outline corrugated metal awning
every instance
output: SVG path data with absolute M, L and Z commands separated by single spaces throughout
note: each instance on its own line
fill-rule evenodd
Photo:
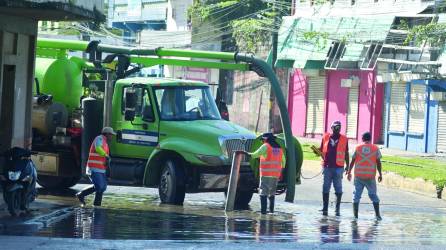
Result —
M 284 17 L 279 33 L 278 53 L 276 67 L 282 67 L 307 68 L 307 61 L 324 61 L 331 44 L 335 41 L 339 42 L 346 41 L 346 49 L 341 61 L 357 61 L 361 60 L 361 54 L 365 45 L 373 41 L 384 41 L 391 27 L 394 20 L 394 15 L 390 16 L 362 17 L 303 17 L 299 18 L 293 17 Z M 317 34 L 315 38 L 307 38 L 304 36 L 312 33 Z

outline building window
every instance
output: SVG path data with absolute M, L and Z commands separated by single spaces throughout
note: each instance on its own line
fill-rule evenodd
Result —
M 332 43 L 326 57 L 325 69 L 336 69 L 339 65 L 340 61 L 344 54 L 346 49 L 346 45 L 344 42 L 336 41 Z

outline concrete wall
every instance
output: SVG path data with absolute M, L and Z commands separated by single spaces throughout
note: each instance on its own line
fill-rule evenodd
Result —
M 300 16 L 325 16 L 329 15 L 334 16 L 352 16 L 375 15 L 397 14 L 398 15 L 412 15 L 418 13 L 435 4 L 436 0 L 379 0 L 381 1 L 373 0 L 355 0 L 353 5 L 351 0 L 341 0 L 327 1 L 323 4 L 311 4 L 317 2 L 317 0 L 295 0 L 295 15 Z M 437 1 L 437 4 L 442 4 L 442 1 Z
M 102 12 L 104 8 L 104 1 L 102 0 L 27 0 L 24 2 L 43 3 L 55 3 L 71 5 L 82 8 L 86 10 L 91 11 L 96 10 Z
M 31 110 L 32 88 L 34 73 L 34 65 L 35 45 L 37 33 L 37 21 L 32 21 L 28 19 L 17 17 L 0 15 L 0 37 L 2 46 L 0 46 L 0 89 L 4 89 L 4 85 L 9 84 L 14 85 L 14 97 L 13 106 L 8 109 L 13 113 L 12 118 L 12 135 L 11 146 L 26 146 L 30 145 L 31 139 L 31 128 L 30 124 Z M 3 70 L 5 65 L 11 65 L 15 66 L 15 74 L 13 82 L 3 82 Z M 6 123 L 11 122 L 6 120 L 0 123 Z M 4 100 L 5 96 L 1 96 L 0 100 Z M 0 110 L 5 110 L 2 106 Z
M 234 72 L 233 91 L 228 91 L 228 95 L 233 95 L 228 97 L 228 101 L 232 99 L 232 102 L 228 102 L 228 106 L 230 121 L 231 121 L 251 130 L 259 132 L 265 132 L 269 130 L 270 112 L 270 108 L 272 104 L 270 104 L 270 84 L 267 79 L 258 77 L 257 73 L 251 72 Z
M 187 11 L 188 7 L 192 5 L 193 1 L 191 0 L 169 0 L 168 3 L 167 14 L 167 18 L 166 25 L 167 31 L 185 31 L 190 30 L 189 23 L 188 25 Z

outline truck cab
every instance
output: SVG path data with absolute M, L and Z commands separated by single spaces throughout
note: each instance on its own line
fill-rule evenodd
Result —
M 233 153 L 237 150 L 253 151 L 252 146 L 256 138 L 255 134 L 244 128 L 222 119 L 208 85 L 202 82 L 163 78 L 127 78 L 118 80 L 115 84 L 113 96 L 111 125 L 117 132 L 117 136 L 110 145 L 112 159 L 110 167 L 110 176 L 112 181 L 149 187 L 158 188 L 161 201 L 165 203 L 183 204 L 185 193 L 225 191 L 227 187 Z M 240 206 L 246 206 L 249 202 L 258 185 L 258 181 L 250 166 L 249 157 L 245 156 L 241 169 L 239 185 L 235 202 Z

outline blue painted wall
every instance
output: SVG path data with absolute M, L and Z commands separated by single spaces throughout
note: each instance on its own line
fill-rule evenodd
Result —
M 439 105 L 438 101 L 430 100 L 431 93 L 434 91 L 442 91 L 446 90 L 439 88 L 446 85 L 445 81 L 433 80 L 415 80 L 406 85 L 406 94 L 410 92 L 410 87 L 414 84 L 418 84 L 429 85 L 426 89 L 425 118 L 425 124 L 424 133 L 408 133 L 409 123 L 410 99 L 409 93 L 406 98 L 405 128 L 403 132 L 389 131 L 389 125 L 388 127 L 390 116 L 389 114 L 390 110 L 390 99 L 391 83 L 386 83 L 385 90 L 385 105 L 387 116 L 387 120 L 385 124 L 385 147 L 418 152 L 436 153 L 438 121 L 438 111 Z
M 427 121 L 428 123 L 426 128 L 427 134 L 427 138 L 426 145 L 428 154 L 429 153 L 435 153 L 436 151 L 437 145 L 437 141 L 438 119 L 438 111 L 439 105 L 438 101 L 436 101 L 430 100 L 428 104 L 429 108 L 428 110 L 429 112 L 429 117 Z M 432 91 L 431 87 L 430 89 L 429 87 L 429 96 Z
M 387 147 L 389 147 L 389 138 L 388 134 L 389 122 L 390 104 L 390 97 L 391 83 L 387 82 L 386 81 L 384 89 L 385 93 L 384 99 L 385 103 L 385 111 L 383 111 L 387 114 L 386 116 L 386 120 L 384 124 L 384 145 Z
M 414 84 L 426 84 L 426 81 L 415 81 L 406 84 L 406 101 L 404 119 L 404 131 L 389 131 L 387 125 L 385 131 L 387 136 L 386 147 L 417 152 L 427 152 L 428 143 L 427 130 L 428 126 L 426 122 L 425 127 L 424 133 L 409 133 L 409 124 L 410 100 L 411 86 Z M 386 106 L 388 113 L 390 110 L 390 94 L 391 88 L 390 83 L 386 87 Z M 429 116 L 429 98 L 427 98 L 425 106 L 425 121 L 427 121 Z M 390 120 L 390 115 L 387 115 L 387 119 Z M 387 120 L 387 124 L 390 122 Z M 428 87 L 426 91 L 428 92 Z

